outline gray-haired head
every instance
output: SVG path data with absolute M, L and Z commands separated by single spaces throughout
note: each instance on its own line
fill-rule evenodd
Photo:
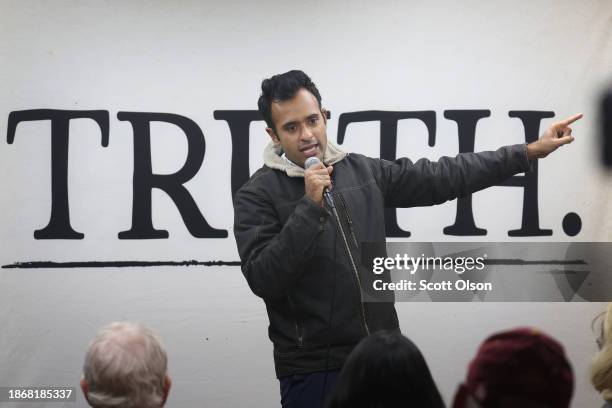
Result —
M 96 335 L 92 341 L 86 354 L 83 370 L 83 378 L 80 383 L 86 397 L 91 406 L 97 408 L 143 408 L 162 407 L 165 402 L 170 385 L 170 379 L 167 375 L 167 354 L 160 339 L 152 330 L 140 323 L 116 322 L 103 327 Z

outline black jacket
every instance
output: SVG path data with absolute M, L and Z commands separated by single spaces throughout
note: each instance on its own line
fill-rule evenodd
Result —
M 289 177 L 277 162 L 271 167 L 265 164 L 237 192 L 234 199 L 234 231 L 244 274 L 252 291 L 264 300 L 269 318 L 269 336 L 274 345 L 274 357 L 277 376 L 339 368 L 355 345 L 368 333 L 383 329 L 398 329 L 399 325 L 393 302 L 366 303 L 361 301 L 360 281 L 355 268 L 359 268 L 361 242 L 385 242 L 384 207 L 427 206 L 442 203 L 498 183 L 515 174 L 529 170 L 525 144 L 503 147 L 494 152 L 464 153 L 453 158 L 443 157 L 437 163 L 422 159 L 414 163 L 405 157 L 392 162 L 351 153 L 334 164 L 332 193 L 351 249 L 350 257 L 336 224 L 327 210 L 304 196 L 304 177 Z

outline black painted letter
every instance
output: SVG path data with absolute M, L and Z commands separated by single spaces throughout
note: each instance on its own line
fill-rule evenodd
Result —
M 213 113 L 215 120 L 224 120 L 228 123 L 230 130 L 232 145 L 231 172 L 231 183 L 232 203 L 236 192 L 250 177 L 249 160 L 249 142 L 250 134 L 249 130 L 251 122 L 256 121 L 263 120 L 260 113 L 256 110 L 218 110 Z
M 480 119 L 490 116 L 490 110 L 446 110 L 443 117 L 456 121 L 458 129 L 459 153 L 470 152 L 474 152 L 475 138 L 475 134 L 477 123 Z M 456 218 L 454 224 L 443 229 L 443 233 L 447 235 L 468 236 L 486 235 L 488 230 L 477 227 L 474 220 L 472 208 L 472 194 L 457 199 Z
M 109 112 L 104 110 L 86 110 L 82 111 L 72 110 L 37 109 L 33 110 L 14 111 L 9 114 L 7 140 L 9 144 L 13 143 L 18 123 L 26 121 L 51 120 L 51 178 L 52 194 L 51 215 L 49 223 L 45 228 L 34 231 L 34 239 L 83 239 L 85 234 L 75 231 L 70 224 L 68 190 L 68 162 L 69 140 L 69 120 L 74 119 L 87 118 L 95 121 L 101 129 L 103 147 L 107 147 L 109 140 Z
M 151 203 L 152 188 L 158 188 L 166 192 L 176 205 L 188 230 L 196 238 L 225 238 L 229 235 L 226 230 L 222 230 L 211 228 L 200 212 L 193 198 L 183 184 L 190 180 L 198 171 L 203 161 L 205 153 L 205 141 L 203 133 L 196 123 L 190 119 L 179 115 L 164 113 L 118 112 L 117 116 L 120 121 L 130 121 L 134 132 L 134 164 L 132 227 L 127 231 L 123 231 L 118 234 L 119 239 L 143 239 L 168 238 L 169 234 L 166 230 L 155 230 L 152 224 Z M 179 127 L 186 134 L 188 145 L 187 158 L 182 168 L 174 174 L 152 174 L 151 158 L 150 121 L 171 123 Z
M 524 187 L 522 221 L 521 229 L 508 231 L 508 236 L 552 236 L 552 229 L 540 229 L 539 224 L 538 199 L 538 164 L 536 160 L 531 163 L 531 171 L 522 176 L 513 176 L 496 186 Z M 490 116 L 490 110 L 449 110 L 444 113 L 446 118 L 456 121 L 458 126 L 459 144 L 459 152 L 469 152 L 474 151 L 474 143 L 476 123 L 480 118 Z M 475 225 L 472 210 L 472 194 L 458 199 L 455 223 L 451 226 L 445 227 L 443 231 L 446 235 L 466 236 L 471 235 L 486 235 L 486 229 L 479 228 Z M 525 142 L 530 143 L 536 141 L 539 137 L 539 130 L 541 119 L 554 117 L 554 113 L 545 111 L 510 111 L 508 116 L 520 118 L 523 123 L 525 134 Z
M 347 125 L 355 122 L 380 121 L 380 158 L 392 161 L 396 159 L 397 134 L 397 124 L 399 120 L 406 119 L 416 119 L 422 121 L 426 126 L 428 130 L 428 145 L 433 147 L 435 143 L 436 123 L 435 111 L 361 111 L 357 112 L 343 113 L 339 116 L 338 134 L 338 143 L 342 144 L 344 140 Z M 389 237 L 410 237 L 410 232 L 401 229 L 397 223 L 397 216 L 395 208 L 385 208 L 385 221 L 386 235 Z
M 534 236 L 548 236 L 552 235 L 552 229 L 540 229 L 539 224 L 538 197 L 538 161 L 534 160 L 531 164 L 531 172 L 527 173 L 523 176 L 514 176 L 499 185 L 524 187 L 523 198 L 522 225 L 520 229 L 508 231 L 508 235 L 513 237 Z M 525 133 L 525 142 L 530 143 L 539 139 L 539 131 L 541 119 L 554 117 L 554 112 L 546 111 L 509 111 L 509 117 L 514 117 L 518 118 L 522 121 Z

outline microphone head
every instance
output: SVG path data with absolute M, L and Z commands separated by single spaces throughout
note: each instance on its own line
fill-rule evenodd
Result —
M 307 170 L 311 167 L 321 162 L 320 159 L 314 156 L 310 157 L 308 157 L 305 162 L 304 165 L 305 170 Z

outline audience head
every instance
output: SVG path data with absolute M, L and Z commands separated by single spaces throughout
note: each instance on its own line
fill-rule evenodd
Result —
M 574 383 L 572 369 L 565 355 L 563 347 L 553 338 L 537 330 L 528 328 L 520 328 L 491 335 L 481 346 L 469 366 L 466 381 L 459 387 L 453 404 L 453 408 L 516 408 L 565 408 L 569 406 L 572 395 Z
M 411 406 L 423 408 L 436 407 L 444 407 L 443 402 L 424 358 L 416 345 L 398 331 L 387 332 L 381 331 L 363 339 L 348 357 L 340 373 L 328 407 L 333 408 L 382 408 L 404 406 Z
M 597 342 L 600 349 L 591 367 L 591 381 L 596 390 L 601 393 L 605 400 L 612 401 L 612 302 L 607 306 L 607 312 L 605 313 L 597 331 L 598 338 Z
M 171 384 L 171 380 L 167 373 L 167 356 L 159 337 L 151 330 L 142 324 L 125 322 L 115 322 L 101 329 L 92 341 L 86 354 L 81 382 L 81 387 L 88 402 L 94 408 L 145 408 L 162 407 L 166 400 Z

